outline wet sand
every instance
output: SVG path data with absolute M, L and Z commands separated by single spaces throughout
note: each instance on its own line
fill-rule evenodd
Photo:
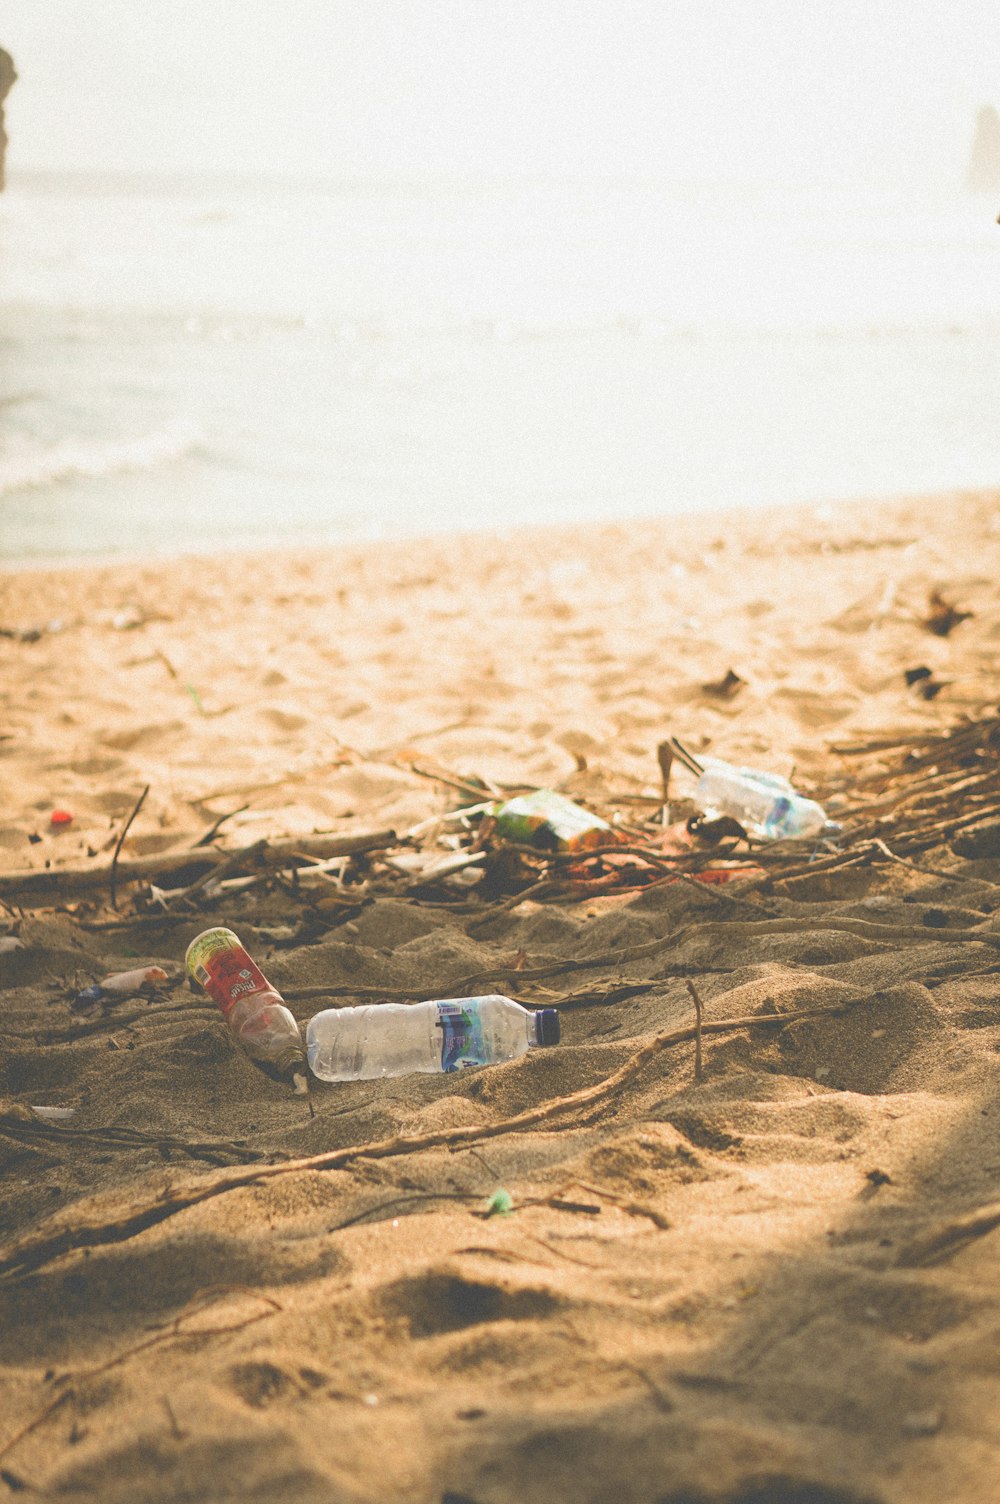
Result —
M 711 899 L 684 883 L 574 903 L 530 902 L 488 918 L 403 896 L 345 905 L 337 890 L 308 936 L 296 892 L 257 887 L 153 923 L 133 917 L 126 886 L 118 927 L 105 891 L 46 897 L 0 915 L 21 946 L 0 955 L 6 1033 L 0 1045 L 0 1171 L 3 1182 L 0 1480 L 75 1499 L 361 1501 L 683 1504 L 916 1504 L 989 1499 L 997 1485 L 1000 984 L 995 971 L 1000 847 L 987 838 L 926 851 L 916 866 L 862 867 Z M 657 796 L 656 745 L 667 736 L 821 786 L 851 766 L 835 747 L 889 733 L 936 731 L 995 706 L 1000 639 L 998 494 L 777 512 L 744 519 L 713 518 L 392 544 L 381 548 L 8 573 L 0 578 L 2 869 L 106 866 L 142 789 L 150 790 L 121 850 L 132 860 L 191 846 L 220 815 L 225 843 L 410 827 L 448 809 L 455 793 L 412 769 L 444 767 L 489 781 Z M 321 1004 L 292 997 L 307 986 L 450 994 L 477 972 L 592 958 L 587 982 L 650 982 L 642 993 L 562 1006 L 562 1045 L 486 1071 L 314 1087 L 315 1115 L 235 1049 L 215 1008 L 181 987 L 81 1020 L 68 1006 L 76 990 L 107 972 L 156 963 L 176 977 L 191 937 L 213 922 L 236 928 L 303 1021 Z M 844 1002 L 837 1016 L 706 1036 L 701 1082 L 687 1042 L 645 1057 L 621 1084 L 520 1128 L 503 1121 L 607 1080 L 661 1033 L 691 1024 L 693 978 L 712 1021 Z M 972 614 L 942 638 L 923 625 L 934 589 Z M 875 920 L 899 939 L 828 927 L 843 918 Z M 919 666 L 944 687 L 925 700 L 904 679 Z M 704 689 L 732 669 L 745 682 L 730 699 Z M 336 1168 L 294 1167 L 292 1160 L 344 1150 Z M 499 1186 L 514 1199 L 511 1215 L 484 1215 Z M 39 1120 L 34 1106 L 72 1108 L 66 1121 Z

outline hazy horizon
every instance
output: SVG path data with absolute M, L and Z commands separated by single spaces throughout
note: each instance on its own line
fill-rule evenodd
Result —
M 963 177 L 977 109 L 1000 98 L 994 59 L 1000 55 L 1000 11 L 980 0 L 958 0 L 945 17 L 893 0 L 874 5 L 848 0 L 834 9 L 809 1 L 791 11 L 784 0 L 762 0 L 751 9 L 732 0 L 624 0 L 623 4 L 513 1 L 491 14 L 469 0 L 381 0 L 291 0 L 250 9 L 236 0 L 205 0 L 194 27 L 178 25 L 177 9 L 163 0 L 105 0 L 98 11 L 78 0 L 14 0 L 7 6 L 0 43 L 13 54 L 20 78 L 7 100 L 10 172 L 197 173 L 333 179 L 435 175 L 643 177 L 722 182 L 812 182 L 947 187 Z
M 231 536 L 247 542 L 334 541 L 434 530 L 715 510 L 996 484 L 1000 468 L 995 419 L 1000 370 L 997 202 L 964 191 L 977 111 L 997 99 L 1000 10 L 961 0 L 941 17 L 897 0 L 806 0 L 793 10 L 785 0 L 509 0 L 502 9 L 474 0 L 205 0 L 196 10 L 157 0 L 9 0 L 0 32 L 20 75 L 7 100 L 9 189 L 0 197 L 0 298 L 4 311 L 0 452 L 1 558 L 70 558 L 125 548 L 150 553 Z

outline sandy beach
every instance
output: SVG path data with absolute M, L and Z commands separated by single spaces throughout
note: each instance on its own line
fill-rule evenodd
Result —
M 784 775 L 823 797 L 852 789 L 852 745 L 931 737 L 995 713 L 1000 642 L 1000 492 L 401 542 L 325 553 L 242 554 L 221 537 L 215 557 L 0 574 L 0 877 L 4 1029 L 0 1045 L 0 1168 L 3 1198 L 0 1478 L 7 1492 L 99 1500 L 448 1504 L 925 1504 L 993 1498 L 1000 1459 L 996 1437 L 1000 994 L 997 975 L 1000 843 L 987 817 L 913 853 L 788 878 L 755 868 L 723 885 L 663 881 L 630 891 L 489 903 L 474 886 L 429 894 L 374 858 L 301 892 L 288 876 L 196 895 L 163 911 L 127 865 L 188 851 L 212 829 L 217 847 L 434 829 L 471 790 L 546 785 L 634 821 L 662 799 L 657 747 L 665 739 Z M 511 990 L 561 1011 L 562 1044 L 480 1071 L 313 1086 L 314 1113 L 238 1051 L 214 1005 L 179 981 L 187 942 L 214 923 L 234 928 L 303 1022 L 324 1003 Z M 86 1015 L 71 1007 L 77 991 L 110 972 L 161 965 L 171 985 Z M 116 908 L 105 882 L 32 889 L 23 874 L 107 869 L 143 789 L 149 789 L 119 851 Z M 691 981 L 705 1004 L 702 1079 L 691 1040 L 655 1044 L 693 1022 Z M 928 629 L 934 593 L 959 612 L 946 636 Z M 839 1009 L 776 1027 L 775 1014 Z M 514 1210 L 488 1214 L 501 1187 Z

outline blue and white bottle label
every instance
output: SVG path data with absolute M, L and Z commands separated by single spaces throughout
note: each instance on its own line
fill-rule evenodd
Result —
M 482 1022 L 476 1009 L 457 1003 L 439 1003 L 438 1008 L 438 1026 L 442 1031 L 442 1071 L 446 1073 L 485 1063 Z

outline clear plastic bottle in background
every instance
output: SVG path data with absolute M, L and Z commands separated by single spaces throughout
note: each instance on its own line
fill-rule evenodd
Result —
M 749 835 L 762 839 L 786 839 L 838 834 L 842 827 L 828 819 L 825 811 L 817 802 L 802 795 L 782 776 L 731 764 L 721 759 L 708 756 L 697 758 L 674 736 L 661 745 L 660 753 L 667 755 L 665 776 L 669 777 L 670 758 L 676 756 L 697 781 L 692 798 L 702 812 L 709 817 L 728 816 L 739 822 Z
M 515 1059 L 534 1046 L 557 1044 L 560 1036 L 559 1017 L 555 1009 L 530 1011 L 508 997 L 497 994 L 408 1004 L 389 1004 L 324 1010 L 311 1018 L 306 1031 L 308 1063 L 314 1074 L 322 1080 L 343 1081 L 421 1073 L 448 1072 Z
M 218 1005 L 233 1035 L 252 1058 L 287 1079 L 298 1094 L 307 1093 L 308 1085 L 305 1057 L 299 1026 L 280 996 L 253 961 L 233 931 L 217 926 L 202 932 L 188 946 L 185 960 L 188 971 Z
M 823 808 L 816 802 L 798 793 L 787 779 L 780 776 L 732 765 L 721 759 L 703 758 L 693 799 L 708 816 L 727 815 L 738 821 L 748 833 L 762 839 L 784 839 L 816 836 L 827 830 L 831 833 L 837 828 L 829 821 Z

